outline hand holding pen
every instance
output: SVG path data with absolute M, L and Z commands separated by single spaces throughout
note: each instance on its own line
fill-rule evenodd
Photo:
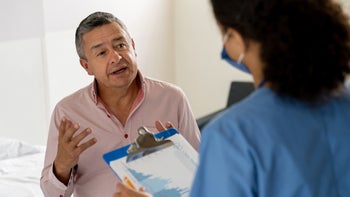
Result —
M 144 188 L 140 188 L 138 191 L 131 182 L 127 182 L 127 180 L 126 179 L 125 183 L 121 183 L 121 182 L 117 184 L 117 188 L 119 191 L 114 194 L 114 197 L 152 197 L 152 195 L 146 192 Z M 127 178 L 126 176 L 125 178 Z

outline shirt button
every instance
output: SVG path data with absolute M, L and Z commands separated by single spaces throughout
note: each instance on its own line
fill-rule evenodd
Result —
M 124 134 L 124 138 L 127 139 L 128 138 L 128 134 Z

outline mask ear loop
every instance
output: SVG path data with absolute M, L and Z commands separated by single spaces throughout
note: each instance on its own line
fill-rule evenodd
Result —
M 229 32 L 228 32 L 224 35 L 223 40 L 224 45 L 228 39 L 230 35 L 229 36 Z
M 241 64 L 245 56 L 244 52 L 243 54 L 242 52 L 239 56 L 239 57 L 237 61 L 238 64 Z

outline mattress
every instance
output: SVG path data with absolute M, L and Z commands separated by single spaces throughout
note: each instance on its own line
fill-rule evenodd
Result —
M 31 145 L 16 139 L 0 138 L 0 197 L 42 197 L 44 196 L 40 188 L 40 181 L 41 171 L 43 167 L 45 151 L 45 146 L 35 145 Z

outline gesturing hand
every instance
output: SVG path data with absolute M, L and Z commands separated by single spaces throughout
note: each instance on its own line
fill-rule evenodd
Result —
M 168 121 L 165 123 L 165 127 L 163 124 L 160 120 L 156 120 L 158 121 L 155 121 L 155 125 L 158 131 L 163 131 L 167 129 L 174 128 L 174 127 L 170 121 Z
M 84 139 L 91 133 L 91 129 L 87 128 L 80 133 L 75 135 L 79 128 L 80 128 L 79 124 L 73 122 L 64 117 L 61 122 L 59 129 L 59 137 L 58 141 L 57 154 L 54 163 L 54 172 L 57 178 L 63 183 L 67 185 L 69 180 L 71 169 L 78 163 L 80 154 L 91 146 L 96 143 L 96 139 L 92 138 L 83 143 L 80 142 Z

